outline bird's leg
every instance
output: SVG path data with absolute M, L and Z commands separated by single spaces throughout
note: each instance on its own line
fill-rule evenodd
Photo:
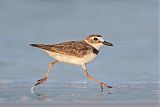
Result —
M 101 88 L 101 92 L 103 92 L 103 87 L 112 88 L 112 87 L 107 85 L 100 81 L 91 76 L 87 71 L 85 65 L 82 65 L 83 71 L 85 72 L 86 76 L 87 77 L 91 80 L 96 81 L 99 85 L 100 83 Z
M 58 61 L 51 62 L 49 66 L 48 70 L 46 74 L 42 79 L 38 80 L 34 87 L 31 88 L 34 89 L 35 87 L 36 86 L 37 86 L 44 83 L 47 79 L 50 73 L 51 69 L 52 68 L 54 64 L 58 63 L 60 61 L 56 60 Z

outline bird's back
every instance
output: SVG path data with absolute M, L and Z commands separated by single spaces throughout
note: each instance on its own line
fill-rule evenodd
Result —
M 73 56 L 81 58 L 90 53 L 93 52 L 96 54 L 97 54 L 99 53 L 95 50 L 96 49 L 84 41 L 68 41 L 70 42 L 66 42 L 52 45 L 36 44 L 31 44 L 31 46 L 40 48 L 44 50 L 53 52 L 65 55 Z

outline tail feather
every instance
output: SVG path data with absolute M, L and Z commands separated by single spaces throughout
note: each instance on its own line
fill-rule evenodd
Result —
M 31 44 L 29 45 L 35 47 L 40 48 L 46 50 L 51 50 L 52 46 L 53 45 L 49 45 L 39 44 Z
M 30 46 L 41 48 L 41 47 L 45 45 L 41 44 L 30 44 Z

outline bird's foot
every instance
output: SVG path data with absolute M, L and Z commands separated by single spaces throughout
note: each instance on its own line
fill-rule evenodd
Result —
M 104 83 L 101 82 L 100 84 L 102 88 L 103 86 L 107 88 L 112 88 L 112 86 L 109 86 Z
M 100 82 L 101 89 L 101 93 L 103 93 L 103 87 L 105 87 L 111 89 L 112 87 L 113 86 L 109 86 L 102 82 Z
M 34 85 L 37 86 L 44 83 L 47 79 L 47 77 L 45 77 L 37 81 L 38 82 Z
M 45 77 L 37 81 L 37 83 L 32 87 L 31 88 L 31 93 L 33 93 L 36 86 L 37 86 L 44 83 L 47 79 L 47 77 Z

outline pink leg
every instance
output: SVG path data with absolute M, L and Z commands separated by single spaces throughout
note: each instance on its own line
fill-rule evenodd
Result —
M 58 63 L 60 61 L 56 60 L 58 61 L 51 62 L 49 66 L 48 70 L 45 76 L 46 77 L 41 78 L 43 79 L 38 80 L 36 84 L 34 85 L 37 86 L 44 83 L 47 79 L 50 73 L 51 69 L 52 68 L 54 64 Z

